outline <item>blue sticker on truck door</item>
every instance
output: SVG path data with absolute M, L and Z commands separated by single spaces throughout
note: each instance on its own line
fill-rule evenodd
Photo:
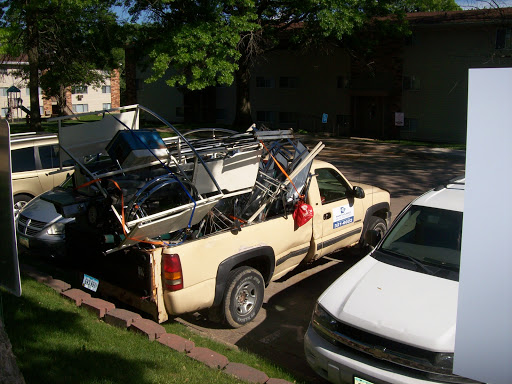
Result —
M 354 207 L 348 204 L 340 207 L 333 208 L 333 230 L 340 227 L 354 222 Z

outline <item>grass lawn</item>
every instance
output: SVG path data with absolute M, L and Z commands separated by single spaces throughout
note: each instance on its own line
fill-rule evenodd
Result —
M 18 364 L 27 384 L 38 383 L 127 383 L 141 384 L 150 383 L 240 383 L 242 382 L 218 370 L 210 368 L 189 358 L 185 355 L 135 333 L 107 324 L 88 311 L 63 298 L 53 290 L 29 278 L 22 278 L 22 296 L 18 298 L 9 294 L 2 294 L 5 329 L 10 339 Z M 231 361 L 243 363 L 265 372 L 270 377 L 281 378 L 294 382 L 294 378 L 272 364 L 258 357 L 203 338 L 188 331 L 186 327 L 176 323 L 163 324 L 169 333 L 174 333 L 193 340 L 197 346 L 207 347 L 224 355 Z

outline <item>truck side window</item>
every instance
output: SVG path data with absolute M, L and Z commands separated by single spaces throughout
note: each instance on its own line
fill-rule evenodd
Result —
M 11 151 L 11 155 L 12 171 L 14 174 L 15 172 L 34 171 L 36 168 L 34 153 L 34 147 L 28 147 L 24 148 L 18 149 Z
M 347 184 L 343 179 L 339 173 L 332 169 L 326 168 L 316 170 L 317 176 L 317 181 L 321 198 L 322 204 L 325 204 L 339 200 L 347 198 L 347 191 L 349 190 L 349 186 Z

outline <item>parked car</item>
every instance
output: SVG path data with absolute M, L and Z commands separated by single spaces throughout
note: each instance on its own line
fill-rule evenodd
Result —
M 65 218 L 57 212 L 53 204 L 41 198 L 48 192 L 46 192 L 31 200 L 21 209 L 16 219 L 16 231 L 18 246 L 18 251 L 23 252 L 30 251 L 34 253 L 43 254 L 52 258 L 61 258 L 65 256 L 65 225 L 75 220 L 72 218 Z
M 333 283 L 318 299 L 305 338 L 305 352 L 308 363 L 319 375 L 334 383 L 368 384 L 433 383 L 475 383 L 475 381 L 454 375 L 452 371 L 453 365 L 464 197 L 465 179 L 460 178 L 428 192 L 415 200 L 402 211 L 381 241 L 375 232 L 368 232 L 367 241 L 377 247 Z
M 57 186 L 65 180 L 68 173 L 73 169 L 68 167 L 62 172 L 55 173 L 60 168 L 58 152 L 59 151 L 58 138 L 56 134 L 41 134 L 33 133 L 11 134 L 11 158 L 14 211 L 16 216 L 21 208 L 29 201 L 36 196 Z M 70 166 L 69 162 L 63 165 Z

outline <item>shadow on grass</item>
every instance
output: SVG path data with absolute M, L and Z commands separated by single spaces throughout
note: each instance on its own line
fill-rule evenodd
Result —
M 130 344 L 121 344 L 128 336 L 126 332 L 114 328 L 103 330 L 110 325 L 100 324 L 96 317 L 60 298 L 55 301 L 55 293 L 29 279 L 24 279 L 24 294 L 20 298 L 9 295 L 3 295 L 5 327 L 13 348 L 18 364 L 27 384 L 36 383 L 146 383 L 152 382 L 147 376 L 148 367 L 157 368 L 163 362 L 154 360 L 151 355 L 144 353 L 139 355 L 135 352 L 128 358 L 118 351 L 129 349 Z M 52 301 L 47 299 L 53 295 Z

